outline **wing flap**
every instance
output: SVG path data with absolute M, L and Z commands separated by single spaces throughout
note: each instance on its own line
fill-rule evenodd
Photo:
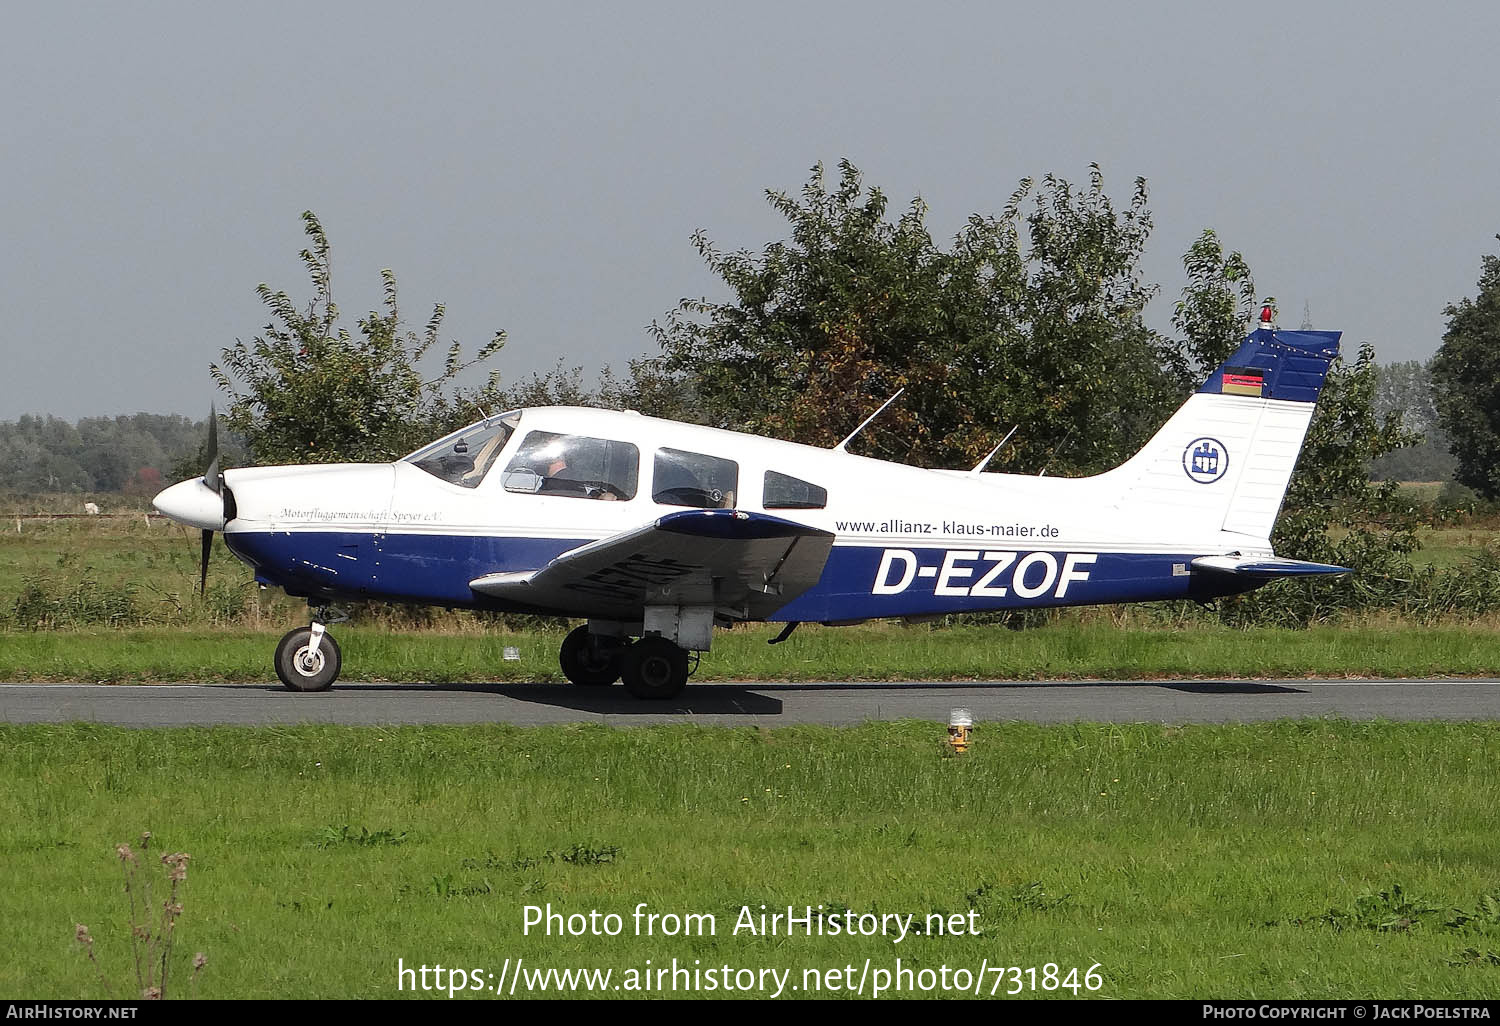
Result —
M 638 620 L 647 605 L 712 606 L 725 615 L 762 619 L 818 582 L 834 538 L 832 533 L 768 515 L 731 510 L 692 510 L 665 515 L 650 524 L 570 550 L 538 570 L 485 575 L 469 583 L 476 593 L 571 615 Z

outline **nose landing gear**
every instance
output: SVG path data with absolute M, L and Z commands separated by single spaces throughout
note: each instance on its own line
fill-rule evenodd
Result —
M 295 628 L 282 637 L 275 650 L 274 663 L 277 676 L 289 690 L 301 692 L 318 692 L 328 690 L 339 676 L 342 660 L 340 647 L 327 629 L 325 622 L 343 622 L 348 616 L 325 608 L 315 610 L 313 622 L 308 626 Z

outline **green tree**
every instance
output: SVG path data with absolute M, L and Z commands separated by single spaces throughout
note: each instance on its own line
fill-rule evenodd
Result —
M 246 440 L 257 463 L 306 463 L 389 460 L 420 445 L 479 400 L 456 391 L 456 379 L 465 369 L 488 360 L 504 345 L 505 333 L 501 330 L 466 363 L 459 342 L 451 342 L 441 372 L 428 380 L 418 365 L 438 340 L 445 308 L 436 303 L 421 335 L 404 329 L 397 301 L 395 273 L 383 270 L 383 306 L 357 321 L 358 335 L 339 325 L 340 312 L 333 297 L 330 246 L 324 229 L 311 210 L 301 216 L 311 244 L 300 253 L 313 284 L 313 297 L 304 313 L 285 292 L 261 284 L 256 291 L 273 316 L 272 322 L 248 344 L 240 340 L 222 351 L 222 364 L 210 367 L 217 385 L 230 399 L 226 425 Z
M 1239 252 L 1225 253 L 1214 229 L 1205 229 L 1184 256 L 1183 262 L 1189 281 L 1174 309 L 1173 324 L 1183 337 L 1182 357 L 1191 364 L 1183 368 L 1184 373 L 1200 379 L 1229 357 L 1242 342 L 1255 310 L 1255 284 L 1247 263 Z
M 168 479 L 172 482 L 179 481 L 204 474 L 212 459 L 209 449 L 208 424 L 206 420 L 195 425 L 192 444 L 180 450 L 166 469 Z M 219 415 L 220 425 L 217 435 L 217 453 L 221 470 L 247 466 L 250 461 L 250 454 L 245 441 L 235 432 L 225 427 L 223 415 Z
M 1141 312 L 1156 290 L 1143 282 L 1138 262 L 1151 229 L 1145 182 L 1138 178 L 1128 207 L 1116 211 L 1095 165 L 1083 190 L 1056 176 L 1023 180 L 999 216 L 972 215 L 946 250 L 935 243 L 925 225 L 926 205 L 918 198 L 892 221 L 883 191 L 865 187 L 858 169 L 844 160 L 837 183 L 829 185 L 819 164 L 798 195 L 768 191 L 768 201 L 788 222 L 789 236 L 759 253 L 721 251 L 700 230 L 692 240 L 707 264 L 732 293 L 729 301 L 686 300 L 653 327 L 666 373 L 690 384 L 692 404 L 707 422 L 822 445 L 834 444 L 899 387 L 907 394 L 854 443 L 858 452 L 937 467 L 974 464 L 1015 423 L 1020 430 L 993 466 L 1019 472 L 1090 473 L 1118 463 L 1154 428 L 1181 394 L 1180 375 L 1171 371 L 1175 344 L 1145 327 Z
M 607 365 L 602 368 L 594 385 L 587 383 L 583 366 L 568 366 L 561 358 L 550 371 L 536 372 L 509 385 L 486 390 L 482 396 L 488 410 L 557 405 L 587 406 L 619 410 L 632 410 L 646 415 L 691 422 L 699 419 L 691 381 L 667 373 L 660 360 L 640 358 L 630 360 L 623 376 L 616 373 Z M 469 422 L 461 417 L 454 426 Z
M 1379 365 L 1375 401 L 1376 409 L 1382 416 L 1395 413 L 1406 427 L 1427 435 L 1437 428 L 1437 414 L 1433 403 L 1429 365 L 1420 361 L 1410 360 Z
M 666 374 L 690 385 L 700 415 L 710 423 L 825 445 L 834 443 L 899 386 L 908 393 L 855 444 L 869 455 L 936 466 L 966 466 L 985 453 L 1011 423 L 1021 430 L 994 466 L 1015 472 L 1090 473 L 1112 467 L 1137 450 L 1191 390 L 1241 343 L 1256 307 L 1254 280 L 1247 262 L 1206 230 L 1183 256 L 1188 280 L 1174 311 L 1175 340 L 1146 327 L 1141 312 L 1157 289 L 1143 280 L 1139 262 L 1152 226 L 1145 183 L 1138 179 L 1128 206 L 1116 209 L 1095 166 L 1082 190 L 1055 176 L 1024 180 L 998 216 L 972 215 L 946 249 L 931 240 L 920 199 L 891 221 L 882 191 L 864 186 L 857 168 L 843 161 L 838 184 L 828 184 L 819 165 L 798 196 L 768 191 L 771 204 L 788 221 L 789 235 L 760 251 L 722 252 L 700 230 L 693 244 L 731 293 L 727 302 L 685 301 L 654 326 Z M 1374 351 L 1365 345 L 1351 364 L 1338 363 L 1329 376 L 1273 540 L 1288 557 L 1336 562 L 1360 572 L 1338 582 L 1283 585 L 1225 604 L 1229 619 L 1305 622 L 1335 608 L 1383 602 L 1392 583 L 1412 570 L 1407 555 L 1416 547 L 1414 512 L 1392 485 L 1371 485 L 1371 462 L 1416 440 L 1399 418 L 1376 413 Z
M 22 415 L 13 425 L 5 424 L 0 431 L 0 485 L 9 490 L 32 493 L 85 491 L 94 488 L 93 478 L 83 465 L 84 447 L 79 431 L 70 423 L 51 416 Z
M 1365 342 L 1351 365 L 1339 359 L 1330 370 L 1271 538 L 1277 555 L 1350 567 L 1355 574 L 1331 580 L 1288 581 L 1224 603 L 1224 618 L 1232 623 L 1280 623 L 1298 625 L 1325 618 L 1340 609 L 1387 607 L 1415 576 L 1409 555 L 1419 548 L 1417 510 L 1394 481 L 1372 482 L 1370 471 L 1373 462 L 1399 449 L 1417 444 L 1422 435 L 1404 426 L 1399 412 L 1379 414 L 1375 400 L 1380 374 L 1373 347 Z
M 1449 321 L 1442 343 L 1431 364 L 1432 387 L 1440 423 L 1448 435 L 1456 465 L 1455 478 L 1488 499 L 1500 497 L 1500 259 L 1493 255 L 1484 255 L 1476 299 L 1465 298 L 1444 308 Z
M 1374 528 L 1388 529 L 1392 545 L 1384 546 L 1402 554 L 1418 548 L 1410 503 L 1402 499 L 1396 482 L 1372 482 L 1368 469 L 1375 459 L 1421 441 L 1421 434 L 1404 426 L 1399 412 L 1378 413 L 1375 397 L 1380 374 L 1372 345 L 1363 343 L 1353 363 L 1335 362 L 1322 393 L 1272 539 L 1277 551 L 1289 557 L 1337 562 L 1353 551 L 1336 537 Z M 1329 526 L 1344 529 L 1331 537 Z
M 1375 461 L 1372 467 L 1372 477 L 1379 480 L 1439 482 L 1452 480 L 1455 468 L 1447 436 L 1440 425 L 1433 397 L 1430 363 L 1412 360 L 1384 364 L 1379 367 L 1375 406 L 1378 415 L 1383 418 L 1391 414 L 1398 416 L 1405 427 L 1424 436 L 1424 440 L 1415 446 L 1397 451 Z
M 17 422 L 0 422 L 0 490 L 27 492 L 64 491 L 146 491 L 160 476 L 168 476 L 181 457 L 194 451 L 206 437 L 206 426 L 179 416 L 138 413 L 130 416 L 86 417 L 73 424 L 53 418 L 22 417 Z M 201 474 L 206 460 L 198 464 L 196 473 Z

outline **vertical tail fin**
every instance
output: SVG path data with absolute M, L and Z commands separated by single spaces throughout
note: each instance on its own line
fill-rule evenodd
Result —
M 1263 327 L 1252 332 L 1230 358 L 1220 365 L 1137 455 L 1103 477 L 1117 488 L 1116 511 L 1158 535 L 1164 532 L 1183 538 L 1225 531 L 1267 545 L 1329 368 L 1338 354 L 1340 332 L 1281 331 Z

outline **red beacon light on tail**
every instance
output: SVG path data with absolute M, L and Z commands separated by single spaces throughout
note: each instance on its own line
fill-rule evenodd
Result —
M 1274 330 L 1274 312 L 1271 303 L 1265 303 L 1262 308 L 1259 315 L 1259 326 L 1263 329 Z

